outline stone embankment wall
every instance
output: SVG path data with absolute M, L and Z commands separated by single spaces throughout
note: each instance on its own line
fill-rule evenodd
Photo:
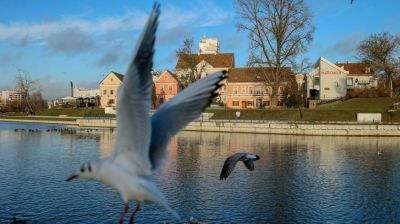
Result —
M 236 121 L 232 120 L 206 120 L 192 122 L 183 130 L 194 131 L 232 132 L 239 133 L 255 133 L 278 134 L 303 135 L 357 136 L 400 136 L 400 124 L 398 123 L 387 124 L 383 123 L 374 123 L 340 122 L 294 122 L 272 121 L 248 121 L 240 120 Z M 81 127 L 114 128 L 116 128 L 116 119 L 103 118 L 105 119 L 79 119 L 75 122 L 65 121 L 22 120 L 14 119 L 0 119 L 0 121 L 28 122 L 33 123 L 47 123 L 56 124 L 75 125 Z
M 400 136 L 400 124 L 369 124 L 353 122 L 328 122 L 324 123 L 302 122 L 288 122 L 266 121 L 240 121 L 209 120 L 205 121 L 198 121 L 192 122 L 184 129 L 190 131 L 206 131 L 225 132 L 248 133 L 288 134 L 299 135 L 331 135 L 346 136 Z M 86 127 L 91 127 L 116 128 L 116 119 L 78 119 L 77 122 L 79 126 Z

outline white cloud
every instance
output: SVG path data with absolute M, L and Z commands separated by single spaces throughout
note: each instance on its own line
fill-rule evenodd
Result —
M 120 16 L 111 16 L 90 20 L 76 16 L 72 16 L 64 17 L 59 20 L 53 21 L 33 22 L 24 22 L 0 23 L 0 40 L 22 41 L 26 44 L 27 38 L 34 40 L 42 40 L 53 34 L 62 30 L 70 29 L 79 30 L 88 34 L 105 33 L 115 31 L 139 30 L 143 27 L 148 16 L 148 12 L 136 10 L 132 10 Z M 204 27 L 220 25 L 229 21 L 230 17 L 228 12 L 212 3 L 194 2 L 186 9 L 173 5 L 167 4 L 163 7 L 160 20 L 160 29 L 170 29 L 179 26 L 197 26 Z

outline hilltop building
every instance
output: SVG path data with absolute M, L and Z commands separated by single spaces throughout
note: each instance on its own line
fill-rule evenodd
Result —
M 367 63 L 338 63 L 334 64 L 321 56 L 316 63 L 313 70 L 306 75 L 306 90 L 307 98 L 309 99 L 321 101 L 328 100 L 339 99 L 347 95 L 347 90 L 358 88 L 376 88 L 378 84 L 377 80 L 375 77 L 374 73 Z
M 219 48 L 220 50 L 219 43 L 219 42 L 217 38 L 206 38 L 204 35 L 201 40 L 199 42 L 199 54 L 219 54 Z

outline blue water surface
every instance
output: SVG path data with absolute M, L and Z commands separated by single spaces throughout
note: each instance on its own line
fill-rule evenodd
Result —
M 136 219 L 140 223 L 186 223 L 191 217 L 205 223 L 391 223 L 400 222 L 400 139 L 395 137 L 331 137 L 194 132 L 182 132 L 170 142 L 169 159 L 163 167 L 154 174 L 154 179 L 161 190 L 166 196 L 171 206 L 182 216 L 182 221 L 174 220 L 171 215 L 160 206 L 153 204 L 145 204 Z M 64 180 L 85 162 L 110 155 L 115 141 L 115 132 L 107 129 L 84 129 L 55 125 L 4 122 L 0 122 L 0 223 L 9 223 L 12 217 L 27 220 L 31 223 L 117 223 L 124 206 L 119 194 L 108 187 L 93 181 L 79 180 L 68 182 Z M 255 165 L 255 170 L 251 172 L 246 169 L 243 164 L 239 164 L 226 181 L 219 181 L 220 170 L 226 157 L 238 151 L 257 153 L 261 158 Z M 131 210 L 136 205 L 132 201 Z

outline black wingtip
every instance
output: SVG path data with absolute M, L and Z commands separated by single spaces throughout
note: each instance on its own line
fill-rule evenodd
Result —
M 160 14 L 160 3 L 156 1 L 155 1 L 153 5 L 153 11 L 157 13 L 158 14 Z

